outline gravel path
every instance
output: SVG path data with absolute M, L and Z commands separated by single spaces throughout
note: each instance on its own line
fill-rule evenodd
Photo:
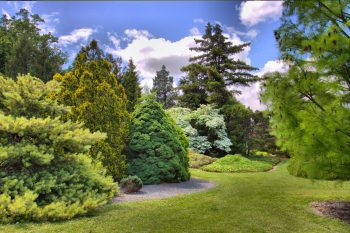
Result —
M 190 180 L 185 182 L 179 183 L 167 183 L 156 185 L 144 185 L 141 191 L 135 193 L 129 194 L 121 194 L 121 196 L 116 197 L 112 200 L 115 202 L 123 202 L 138 201 L 148 199 L 160 199 L 167 198 L 181 194 L 185 194 L 190 193 L 206 190 L 215 186 L 215 183 L 210 181 L 195 178 L 191 178 Z

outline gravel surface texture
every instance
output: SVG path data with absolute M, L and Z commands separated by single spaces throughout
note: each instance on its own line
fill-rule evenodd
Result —
M 137 201 L 149 199 L 160 199 L 172 197 L 177 195 L 191 193 L 206 190 L 215 186 L 215 183 L 211 181 L 194 178 L 189 179 L 191 180 L 185 182 L 179 183 L 166 183 L 155 185 L 144 185 L 142 189 L 139 192 L 128 194 L 121 193 L 121 195 L 114 198 L 114 202 L 124 202 Z

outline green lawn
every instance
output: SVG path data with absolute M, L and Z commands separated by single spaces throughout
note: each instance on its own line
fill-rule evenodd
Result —
M 130 203 L 114 204 L 106 206 L 90 216 L 78 218 L 71 221 L 55 223 L 9 225 L 0 227 L 0 232 L 8 233 L 15 232 L 80 232 L 84 233 L 121 232 L 241 232 L 251 233 L 256 232 L 289 232 L 312 233 L 330 232 L 335 233 L 350 232 L 350 226 L 340 221 L 314 215 L 308 207 L 309 203 L 316 200 L 350 200 L 350 182 L 339 183 L 328 181 L 319 181 L 313 182 L 306 179 L 294 177 L 288 174 L 286 170 L 286 164 L 281 164 L 276 171 L 264 173 L 210 173 L 198 170 L 191 170 L 193 176 L 213 180 L 219 185 L 215 188 L 204 192 L 180 196 L 173 198 L 161 200 Z

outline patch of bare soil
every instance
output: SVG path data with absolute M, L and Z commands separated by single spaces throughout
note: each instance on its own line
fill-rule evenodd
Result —
M 319 201 L 317 202 L 312 202 L 310 205 L 314 212 L 319 215 L 326 216 L 339 219 L 349 224 L 350 224 L 350 202 L 340 201 Z

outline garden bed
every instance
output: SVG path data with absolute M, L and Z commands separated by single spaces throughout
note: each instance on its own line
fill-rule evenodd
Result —
M 320 201 L 316 202 L 311 202 L 310 206 L 316 214 L 324 216 L 326 216 L 334 218 L 339 219 L 349 224 L 350 224 L 350 202 L 340 201 Z

